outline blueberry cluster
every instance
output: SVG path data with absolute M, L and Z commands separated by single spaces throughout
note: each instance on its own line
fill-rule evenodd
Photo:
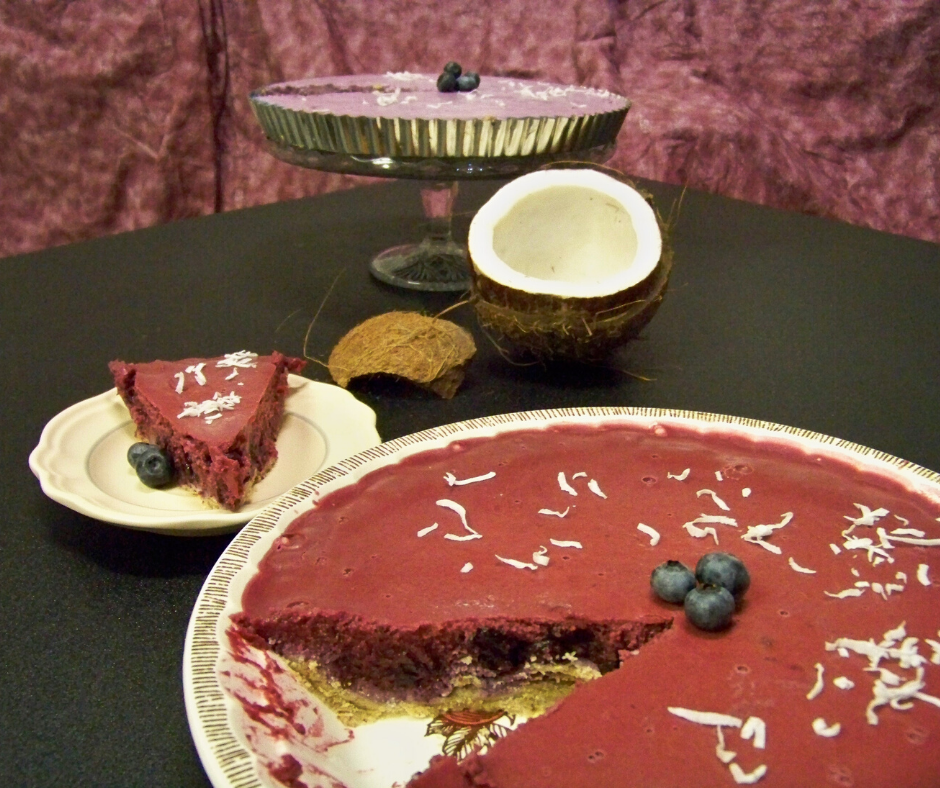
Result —
M 695 626 L 706 631 L 719 631 L 730 626 L 735 607 L 750 586 L 750 576 L 742 561 L 729 553 L 714 552 L 703 556 L 698 562 L 694 573 L 679 561 L 669 560 L 654 569 L 651 576 L 651 585 L 654 592 L 660 599 L 673 604 L 682 603 L 688 620 Z
M 442 72 L 437 81 L 437 87 L 440 92 L 453 92 L 457 91 L 466 92 L 476 89 L 480 83 L 480 75 L 474 72 L 470 72 L 462 73 L 462 67 L 458 63 L 451 61 L 445 65 Z
M 159 488 L 169 485 L 174 479 L 173 467 L 168 455 L 155 445 L 143 442 L 136 442 L 128 449 L 127 460 L 136 472 L 140 481 L 148 487 Z

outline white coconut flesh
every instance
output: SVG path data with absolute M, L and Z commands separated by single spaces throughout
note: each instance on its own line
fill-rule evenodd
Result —
M 513 290 L 572 298 L 591 298 L 621 292 L 644 281 L 655 270 L 662 253 L 662 237 L 654 211 L 639 192 L 624 183 L 596 170 L 544 170 L 521 176 L 500 189 L 478 212 L 471 223 L 468 241 L 471 260 L 481 275 Z

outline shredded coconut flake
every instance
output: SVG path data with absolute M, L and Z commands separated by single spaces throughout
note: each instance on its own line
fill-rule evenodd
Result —
M 680 707 L 667 707 L 667 710 L 674 715 L 691 722 L 704 725 L 740 728 L 743 722 L 740 718 L 721 713 L 700 711 L 692 710 Z
M 396 88 L 393 93 L 386 93 L 378 92 L 376 95 L 376 101 L 379 106 L 388 106 L 398 101 L 401 93 L 401 88 Z
M 766 775 L 767 771 L 767 766 L 763 764 L 758 765 L 751 773 L 745 773 L 737 763 L 733 762 L 728 766 L 735 783 L 751 785 L 756 783 Z
M 186 368 L 185 372 L 193 374 L 198 385 L 203 386 L 207 384 L 207 380 L 203 372 L 205 366 L 205 362 L 200 362 L 199 364 L 190 366 Z
M 256 364 L 257 354 L 244 350 L 233 353 L 225 354 L 223 358 L 216 363 L 217 368 L 231 367 L 244 368 L 256 368 Z
M 444 538 L 454 541 L 466 541 L 477 538 L 482 538 L 482 535 L 469 526 L 466 515 L 466 509 L 458 503 L 448 499 L 440 499 L 436 501 L 437 505 L 451 510 L 458 514 L 463 526 L 469 533 L 469 535 L 463 536 L 458 536 L 451 534 L 445 534 Z
M 224 396 L 215 391 L 213 398 L 199 402 L 186 402 L 183 410 L 177 417 L 178 419 L 186 417 L 205 417 L 214 414 L 222 415 L 221 412 L 225 410 L 232 410 L 242 399 L 233 392 Z
M 600 488 L 598 482 L 593 478 L 589 480 L 588 485 L 589 490 L 599 497 L 606 499 L 607 497 Z
M 733 751 L 730 751 L 725 748 L 725 742 L 723 732 L 720 725 L 716 727 L 718 742 L 716 746 L 716 755 L 723 764 L 726 764 L 732 761 L 736 757 L 737 753 Z
M 856 685 L 853 681 L 848 678 L 844 676 L 839 676 L 832 681 L 833 685 L 840 689 L 845 690 L 851 689 Z
M 910 537 L 887 535 L 887 539 L 891 542 L 895 542 L 912 545 L 925 546 L 940 546 L 940 538 L 930 539 L 925 539 Z
M 830 543 L 830 547 L 832 551 L 835 555 L 839 555 L 842 551 L 841 550 L 836 544 L 832 543 Z
M 401 81 L 411 81 L 418 80 L 422 78 L 421 74 L 406 71 L 394 72 L 388 71 L 390 72 L 386 72 L 386 76 Z
M 464 566 L 460 569 L 461 573 L 466 573 L 470 572 L 473 568 L 473 564 L 469 562 L 468 562 L 463 565 Z
M 762 539 L 756 539 L 752 540 L 748 540 L 750 543 L 755 544 L 777 555 L 783 554 L 781 548 L 774 544 L 766 542 Z
M 557 511 L 545 508 L 539 510 L 538 513 L 544 515 L 557 517 L 562 518 L 566 516 L 570 512 L 570 507 L 568 507 L 563 511 Z
M 583 471 L 579 472 L 577 472 L 572 475 L 572 480 L 584 477 L 587 477 L 587 472 Z
M 940 642 L 931 639 L 925 638 L 924 642 L 932 649 L 932 655 L 930 659 L 931 664 L 940 665 Z
M 550 539 L 550 544 L 557 547 L 564 548 L 569 548 L 582 549 L 582 545 L 580 541 L 566 540 L 560 540 Z
M 460 504 L 448 499 L 440 499 L 436 501 L 437 505 L 451 510 L 457 513 L 464 525 L 466 525 L 466 509 Z
M 534 563 L 529 563 L 509 558 L 505 558 L 496 554 L 496 558 L 500 561 L 514 568 L 536 570 L 538 569 L 538 565 Z
M 740 734 L 741 738 L 746 741 L 753 737 L 753 747 L 756 749 L 765 749 L 766 745 L 766 724 L 761 718 L 754 716 L 750 716 L 743 724 Z
M 889 596 L 893 593 L 900 592 L 904 590 L 905 586 L 900 584 L 892 583 L 886 583 L 884 586 L 885 593 Z
M 658 544 L 661 537 L 658 531 L 650 526 L 640 523 L 639 523 L 636 529 L 650 537 L 650 545 L 654 546 Z M 717 534 L 715 538 L 717 539 Z
M 889 514 L 888 509 L 880 508 L 873 510 L 863 504 L 856 503 L 852 504 L 862 512 L 861 516 L 856 518 L 849 516 L 843 517 L 851 523 L 850 528 L 843 532 L 843 536 L 846 536 L 859 526 L 863 526 L 870 527 L 875 525 L 877 521 Z
M 751 488 L 747 487 L 746 487 L 742 489 L 741 493 L 742 497 L 746 498 L 750 496 L 752 492 Z
M 700 497 L 704 495 L 709 495 L 718 508 L 724 511 L 730 511 L 730 507 L 713 491 L 709 489 L 703 489 L 696 492 L 696 496 Z
M 691 521 L 694 524 L 722 524 L 737 527 L 737 521 L 731 517 L 723 515 L 709 515 L 703 514 Z
M 756 544 L 775 554 L 781 554 L 782 550 L 777 546 L 764 541 L 768 537 L 775 531 L 786 526 L 793 519 L 793 512 L 787 512 L 782 515 L 779 523 L 771 524 L 761 524 L 748 527 L 746 533 L 741 538 L 749 543 Z
M 445 474 L 444 478 L 449 486 L 460 486 L 470 484 L 487 480 L 495 477 L 496 473 L 492 471 L 485 474 L 461 480 L 458 480 L 454 474 L 449 472 Z
M 928 576 L 929 566 L 926 564 L 919 564 L 917 571 L 917 579 L 920 584 L 924 586 L 930 586 L 931 582 Z
M 842 599 L 849 597 L 862 597 L 863 591 L 854 588 L 852 589 L 846 589 L 833 594 L 825 590 L 824 592 L 827 596 L 835 598 Z
M 679 474 L 674 474 L 667 471 L 667 478 L 683 481 L 689 476 L 690 472 L 690 468 L 687 468 Z
M 567 480 L 564 471 L 558 473 L 558 483 L 561 490 L 573 496 L 577 496 L 577 491 L 569 484 Z
M 806 697 L 809 701 L 814 699 L 824 690 L 824 666 L 820 663 L 816 663 L 815 667 L 817 674 L 816 681 L 814 685 L 807 694 Z
M 925 537 L 926 533 L 922 530 L 911 528 L 897 528 L 889 532 L 893 535 L 910 536 L 921 538 Z
M 482 535 L 476 532 L 465 535 L 457 535 L 449 533 L 445 534 L 444 538 L 451 541 L 463 542 L 472 540 L 482 538 Z
M 812 727 L 815 733 L 820 736 L 830 738 L 839 734 L 841 730 L 841 726 L 838 722 L 828 726 L 823 718 L 817 718 L 812 722 Z
M 791 557 L 788 558 L 788 563 L 793 570 L 799 573 L 809 574 L 813 574 L 817 573 L 816 570 L 809 569 L 804 567 L 800 565 Z
M 175 390 L 177 394 L 181 394 L 184 389 L 185 374 L 182 372 L 178 372 L 173 376 L 177 378 L 177 384 Z
M 719 470 L 714 472 L 716 473 L 715 474 L 716 480 L 720 482 L 723 481 L 723 476 L 722 472 Z
M 906 620 L 893 629 L 886 631 L 880 644 L 882 646 L 891 646 L 902 641 L 907 637 L 906 626 Z
M 879 679 L 885 684 L 889 686 L 899 686 L 902 682 L 902 678 L 889 669 L 883 668 L 879 668 Z
M 716 529 L 712 527 L 699 528 L 691 523 L 686 523 L 682 526 L 693 538 L 704 538 L 710 535 L 712 536 L 716 545 L 719 544 Z
M 548 566 L 550 562 L 550 558 L 547 555 L 548 549 L 544 546 L 540 546 L 539 551 L 533 553 L 532 559 L 534 563 L 540 566 Z
M 424 528 L 418 531 L 417 534 L 418 538 L 423 537 L 432 532 L 438 528 L 438 523 L 435 523 L 432 525 Z

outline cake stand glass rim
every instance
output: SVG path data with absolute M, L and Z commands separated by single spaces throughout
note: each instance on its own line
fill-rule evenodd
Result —
M 266 138 L 268 152 L 285 163 L 322 171 L 362 176 L 427 180 L 469 180 L 498 179 L 514 177 L 552 163 L 569 162 L 604 163 L 612 156 L 616 146 L 616 140 L 592 147 L 567 151 L 549 152 L 520 156 L 468 157 L 395 157 L 298 148 Z

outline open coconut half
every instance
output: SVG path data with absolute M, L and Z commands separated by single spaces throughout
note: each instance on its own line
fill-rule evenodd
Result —
M 547 169 L 521 176 L 500 189 L 477 213 L 471 223 L 468 242 L 472 264 L 473 302 L 481 325 L 540 358 L 598 359 L 638 334 L 654 314 L 665 292 L 671 267 L 671 256 L 665 253 L 661 229 L 657 216 L 646 197 L 626 183 L 594 169 Z

